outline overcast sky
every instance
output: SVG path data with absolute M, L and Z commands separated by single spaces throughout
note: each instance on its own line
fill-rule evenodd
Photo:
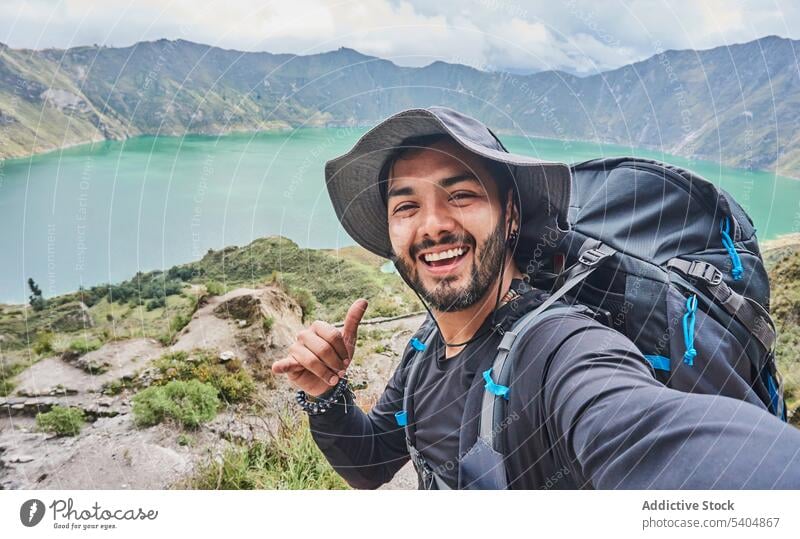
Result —
M 562 69 L 578 73 L 592 73 L 643 59 L 664 49 L 701 49 L 748 41 L 771 34 L 800 39 L 800 0 L 499 0 L 357 0 L 351 1 L 317 0 L 0 0 L 0 41 L 13 47 L 40 48 L 100 44 L 123 47 L 144 40 L 181 38 L 231 49 L 308 54 L 345 46 L 404 65 L 419 66 L 439 60 L 470 65 L 483 69 L 509 69 L 523 71 Z

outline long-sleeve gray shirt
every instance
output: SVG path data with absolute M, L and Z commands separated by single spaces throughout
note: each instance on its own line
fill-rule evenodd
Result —
M 520 338 L 521 353 L 514 374 L 507 414 L 519 417 L 504 429 L 503 437 L 506 472 L 510 488 L 588 488 L 683 489 L 800 488 L 800 431 L 751 404 L 725 397 L 684 393 L 667 388 L 654 378 L 650 365 L 629 339 L 586 316 L 574 313 L 546 320 Z M 475 441 L 477 413 L 464 413 L 468 390 L 480 365 L 495 354 L 501 336 L 493 333 L 468 345 L 456 356 L 445 360 L 440 336 L 416 360 L 423 360 L 415 390 L 413 418 L 417 448 L 426 460 L 454 489 L 458 484 L 458 461 L 465 448 L 459 446 L 459 436 Z M 394 414 L 402 408 L 402 397 L 411 358 L 418 352 L 409 347 L 376 405 L 367 414 L 349 403 L 309 419 L 313 437 L 335 470 L 356 488 L 376 488 L 389 480 L 409 460 L 403 429 L 397 425 Z M 497 318 L 508 325 L 540 302 L 544 296 L 535 290 L 523 296 L 523 302 L 501 307 Z M 489 327 L 489 319 L 479 331 Z

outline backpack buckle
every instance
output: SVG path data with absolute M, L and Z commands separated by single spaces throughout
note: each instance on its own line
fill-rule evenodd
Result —
M 596 265 L 599 261 L 603 260 L 607 256 L 604 252 L 597 248 L 593 248 L 587 250 L 580 254 L 578 261 L 585 266 L 592 267 Z
M 701 279 L 710 285 L 719 285 L 722 281 L 722 272 L 712 265 L 706 262 L 693 259 L 687 273 L 692 277 Z

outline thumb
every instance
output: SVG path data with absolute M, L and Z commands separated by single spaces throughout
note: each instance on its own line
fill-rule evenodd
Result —
M 360 298 L 353 303 L 348 310 L 344 322 L 342 332 L 343 338 L 348 355 L 348 359 L 352 359 L 357 337 L 358 327 L 369 304 L 366 299 Z

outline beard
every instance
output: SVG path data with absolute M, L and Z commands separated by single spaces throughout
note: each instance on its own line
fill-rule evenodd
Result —
M 433 308 L 441 312 L 454 312 L 467 309 L 483 298 L 495 279 L 499 277 L 500 270 L 503 264 L 505 251 L 504 220 L 500 219 L 497 226 L 483 243 L 479 254 L 475 248 L 476 242 L 471 235 L 461 238 L 451 235 L 444 236 L 439 243 L 424 243 L 412 251 L 417 252 L 423 249 L 432 248 L 439 244 L 444 245 L 462 243 L 472 246 L 473 252 L 473 259 L 470 271 L 470 281 L 466 286 L 457 287 L 451 284 L 459 278 L 455 276 L 446 276 L 440 280 L 433 290 L 427 288 L 420 278 L 418 271 L 400 257 L 394 257 L 394 264 L 401 277 Z M 410 260 L 416 260 L 415 255 Z M 419 260 L 418 264 L 425 263 Z

